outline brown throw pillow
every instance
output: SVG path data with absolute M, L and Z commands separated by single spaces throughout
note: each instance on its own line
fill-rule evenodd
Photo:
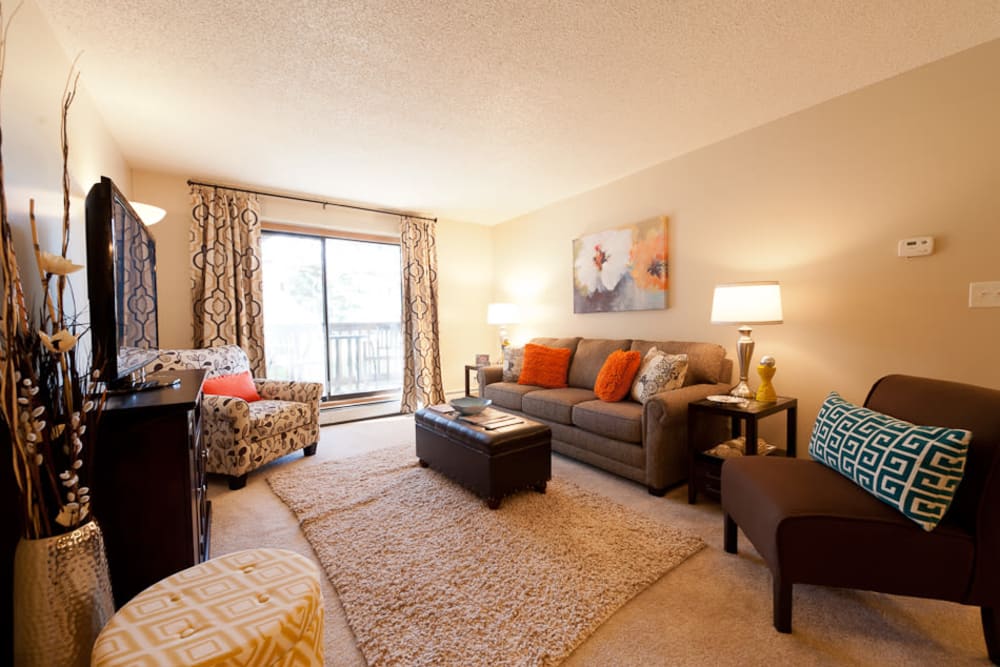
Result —
M 595 395 L 603 401 L 610 402 L 616 402 L 621 400 L 628 394 L 635 376 L 642 360 L 639 351 L 628 351 L 616 350 L 608 356 L 598 374 L 594 388 Z
M 524 360 L 522 370 L 517 382 L 522 385 L 530 385 L 551 388 L 562 388 L 567 386 L 567 379 L 571 350 L 563 348 L 553 348 L 537 344 L 527 343 L 524 348 Z

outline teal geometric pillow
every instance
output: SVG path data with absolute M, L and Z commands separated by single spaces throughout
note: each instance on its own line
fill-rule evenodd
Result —
M 894 507 L 928 531 L 936 527 L 949 507 L 964 473 L 967 452 L 972 433 L 966 430 L 916 425 L 848 402 L 832 391 L 822 405 L 814 425 L 809 445 L 809 453 L 815 459 L 839 472 L 879 499 Z

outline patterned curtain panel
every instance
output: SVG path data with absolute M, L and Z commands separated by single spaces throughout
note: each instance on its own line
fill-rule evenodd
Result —
M 401 413 L 413 412 L 421 406 L 445 403 L 440 362 L 437 295 L 438 291 L 437 260 L 434 221 L 404 217 L 401 221 L 401 265 L 403 300 L 402 326 L 404 350 L 404 368 Z
M 192 277 L 192 299 L 194 315 L 194 346 L 198 348 L 237 344 L 247 353 L 254 377 L 265 377 L 264 339 L 263 335 L 260 207 L 257 196 L 212 187 L 192 186 L 191 191 L 193 203 L 190 242 Z

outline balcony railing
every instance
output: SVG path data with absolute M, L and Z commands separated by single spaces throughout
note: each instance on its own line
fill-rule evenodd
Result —
M 379 392 L 397 391 L 401 388 L 403 367 L 400 322 L 372 322 L 366 323 L 336 323 L 329 325 L 328 344 L 324 344 L 323 335 L 320 326 L 269 325 L 266 346 L 268 377 L 275 379 L 295 379 L 323 382 L 326 387 L 326 399 Z

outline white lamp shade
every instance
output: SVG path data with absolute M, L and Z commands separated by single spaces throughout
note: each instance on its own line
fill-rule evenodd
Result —
M 487 323 L 495 325 L 508 324 L 514 324 L 519 322 L 519 314 L 517 306 L 511 303 L 492 303 L 488 305 L 487 316 Z
M 748 282 L 742 283 L 719 284 L 715 288 L 711 316 L 712 324 L 779 324 L 783 320 L 780 287 L 779 282 Z
M 148 226 L 155 224 L 165 217 L 166 211 L 162 208 L 151 205 L 138 202 L 129 202 L 133 209 L 139 216 L 144 224 Z

